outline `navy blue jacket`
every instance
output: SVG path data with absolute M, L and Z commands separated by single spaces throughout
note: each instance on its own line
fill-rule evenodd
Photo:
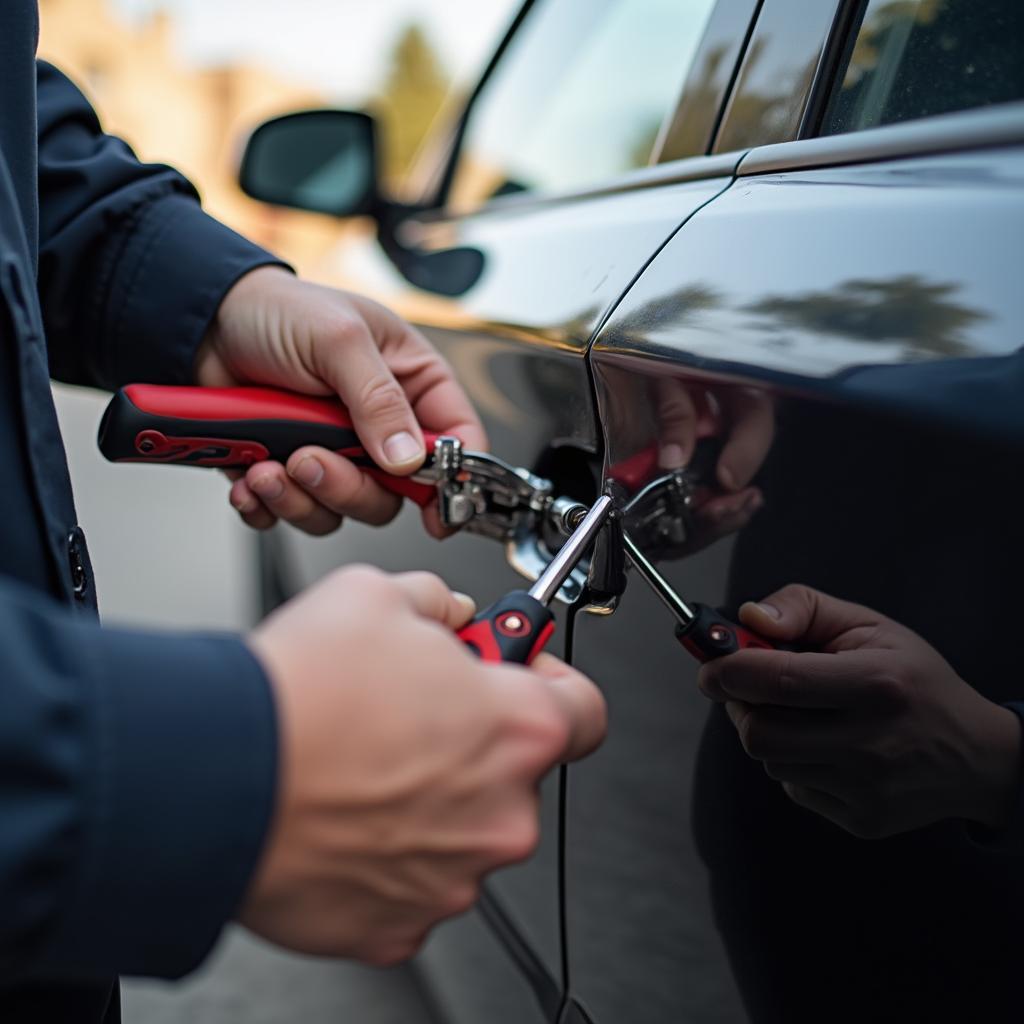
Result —
M 276 745 L 274 710 L 266 678 L 241 640 L 232 637 L 151 635 L 99 627 L 85 539 L 79 532 L 49 379 L 110 388 L 136 381 L 190 383 L 196 349 L 223 296 L 241 274 L 275 259 L 203 214 L 190 184 L 167 167 L 140 164 L 122 142 L 104 135 L 85 97 L 54 68 L 35 62 L 38 21 L 35 0 L 4 0 L 0 20 L 0 478 L 3 482 L 0 554 L 0 1020 L 103 1020 L 117 973 L 178 977 L 199 963 L 238 904 L 260 849 L 273 803 Z

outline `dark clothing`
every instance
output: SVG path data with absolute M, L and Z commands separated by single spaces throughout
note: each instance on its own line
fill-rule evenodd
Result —
M 188 182 L 167 167 L 141 165 L 123 143 L 103 135 L 86 99 L 54 68 L 35 62 L 37 15 L 35 0 L 5 0 L 0 17 L 0 478 L 4 479 L 0 553 L 0 1021 L 94 1021 L 117 1018 L 113 979 L 118 973 L 179 976 L 199 964 L 239 902 L 261 846 L 273 802 L 276 750 L 275 715 L 266 678 L 243 643 L 234 637 L 153 635 L 99 628 L 88 554 L 76 518 L 49 378 L 110 388 L 130 382 L 190 383 L 196 349 L 224 294 L 244 272 L 275 259 L 204 215 Z
M 1018 967 L 1024 958 L 1024 873 L 1020 845 L 978 842 L 962 822 L 949 821 L 879 841 L 859 840 L 826 820 L 795 805 L 742 749 L 730 721 L 719 707 L 705 729 L 697 767 L 694 824 L 701 853 L 710 869 L 714 908 L 753 1022 L 769 1022 L 1018 1022 L 1022 1017 Z M 792 402 L 779 407 L 777 441 L 761 475 L 766 505 L 737 541 L 730 586 L 732 602 L 766 596 L 788 582 L 801 582 L 870 606 L 915 629 L 944 655 L 963 678 L 990 699 L 1005 703 L 1024 692 L 1019 649 L 1021 536 L 1019 507 L 1021 455 L 1019 444 L 877 415 L 852 415 L 838 408 Z

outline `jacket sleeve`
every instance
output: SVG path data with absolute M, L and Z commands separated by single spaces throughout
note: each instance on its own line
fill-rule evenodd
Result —
M 39 142 L 39 290 L 48 337 L 51 375 L 66 382 L 114 388 L 133 381 L 192 384 L 195 352 L 224 295 L 239 277 L 255 267 L 281 261 L 202 212 L 193 185 L 168 166 L 140 163 L 125 142 L 103 133 L 94 111 L 80 91 L 53 66 L 37 62 Z
M 108 977 L 117 973 L 177 977 L 197 966 L 239 904 L 259 854 L 272 810 L 276 770 L 276 721 L 267 677 L 242 642 L 230 636 L 156 635 L 106 629 L 80 619 L 17 583 L 0 581 L 0 983 L 32 977 Z

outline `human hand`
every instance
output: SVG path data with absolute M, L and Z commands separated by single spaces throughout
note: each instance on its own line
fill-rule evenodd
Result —
M 448 365 L 421 334 L 386 308 L 364 297 L 305 282 L 280 267 L 260 267 L 241 278 L 227 294 L 197 355 L 196 379 L 202 386 L 270 385 L 312 395 L 337 394 L 349 409 L 358 435 L 376 464 L 397 475 L 411 475 L 422 463 L 426 454 L 421 428 L 459 436 L 469 448 L 486 449 L 486 437 L 479 420 Z M 230 501 L 248 524 L 257 529 L 270 528 L 280 517 L 308 533 L 319 535 L 335 530 L 347 515 L 378 526 L 393 519 L 403 499 L 386 490 L 342 455 L 309 445 L 294 452 L 285 466 L 269 461 L 255 464 L 231 486 Z M 424 524 L 435 537 L 443 535 L 436 507 L 424 509 Z
M 948 818 L 964 818 L 997 828 L 1007 823 L 1019 778 L 1021 728 L 1016 714 L 987 700 L 964 682 L 938 652 L 912 631 L 866 607 L 845 602 L 800 585 L 790 585 L 757 604 L 745 604 L 740 611 L 741 622 L 767 639 L 807 647 L 807 654 L 747 649 L 704 665 L 698 680 L 704 694 L 724 704 L 747 753 L 763 764 L 792 800 L 863 838 L 881 838 Z
M 756 388 L 723 387 L 711 389 L 693 382 L 670 377 L 658 377 L 653 384 L 658 431 L 659 465 L 663 470 L 681 469 L 689 464 L 700 439 L 715 436 L 723 440 L 710 487 L 700 497 L 692 511 L 691 537 L 684 547 L 689 554 L 743 528 L 763 504 L 763 494 L 751 482 L 766 458 L 774 440 L 774 411 L 770 396 Z
M 538 841 L 538 782 L 555 763 L 588 754 L 604 737 L 605 705 L 598 689 L 580 674 L 549 655 L 538 656 L 531 668 L 489 664 L 474 657 L 453 633 L 473 615 L 472 603 L 426 572 L 389 576 L 368 567 L 339 570 L 268 618 L 251 636 L 251 645 L 272 681 L 279 719 L 279 786 L 272 830 L 239 917 L 244 925 L 268 940 L 294 950 L 385 964 L 411 957 L 433 924 L 470 908 L 483 874 L 529 856 Z

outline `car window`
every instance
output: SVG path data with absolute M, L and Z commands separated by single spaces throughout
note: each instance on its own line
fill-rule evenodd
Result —
M 674 108 L 716 0 L 537 0 L 471 109 L 449 196 L 450 205 L 459 210 L 475 207 L 496 196 L 522 192 L 576 190 L 648 163 L 664 119 Z
M 1024 98 L 1024 4 L 1019 0 L 870 0 L 845 68 L 825 115 L 822 134 L 841 133 Z

